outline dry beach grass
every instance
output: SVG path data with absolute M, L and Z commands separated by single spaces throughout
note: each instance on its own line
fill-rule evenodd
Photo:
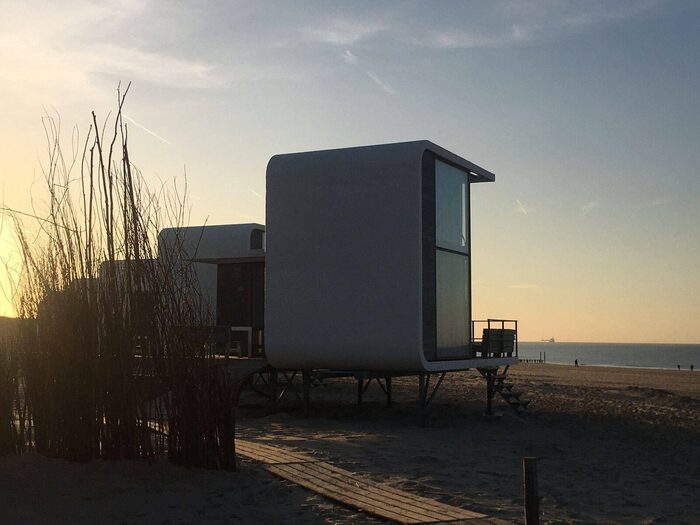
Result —
M 519 365 L 511 370 L 516 383 L 534 403 L 531 412 L 519 419 L 503 403 L 497 404 L 503 417 L 483 418 L 483 380 L 472 372 L 449 375 L 435 400 L 428 427 L 416 425 L 416 378 L 395 380 L 393 409 L 384 408 L 378 386 L 369 388 L 363 408 L 354 407 L 355 383 L 337 381 L 312 388 L 313 407 L 309 416 L 294 408 L 271 416 L 239 421 L 239 435 L 312 452 L 341 466 L 416 493 L 516 522 L 522 521 L 520 459 L 527 454 L 538 457 L 544 523 L 698 523 L 700 505 L 700 373 L 550 365 Z M 103 523 L 316 523 L 379 522 L 372 518 L 334 504 L 317 495 L 273 477 L 247 461 L 237 473 L 186 469 L 160 461 L 153 466 L 135 462 L 78 464 L 32 456 L 0 458 L 0 523 L 87 523 L 97 520 Z

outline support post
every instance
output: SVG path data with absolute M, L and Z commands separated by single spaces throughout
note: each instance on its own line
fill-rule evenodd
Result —
M 421 426 L 425 426 L 427 418 L 427 392 L 429 384 L 430 374 L 419 373 L 419 386 L 420 408 L 420 413 L 419 417 Z
M 524 491 L 525 513 L 525 521 L 526 525 L 539 525 L 539 502 L 537 472 L 537 460 L 533 457 L 525 457 L 523 460 L 523 477 Z
M 272 412 L 276 412 L 278 405 L 278 374 L 277 369 L 272 368 L 270 372 L 270 386 L 271 404 L 271 408 Z
M 363 394 L 364 390 L 363 379 L 358 377 L 357 382 L 357 404 L 358 406 L 362 405 L 363 399 Z
M 419 394 L 420 404 L 421 410 L 423 410 L 425 402 L 425 374 L 420 372 L 419 377 Z
M 310 370 L 302 370 L 303 386 L 303 392 L 305 411 L 306 415 L 308 415 L 310 411 Z
M 391 375 L 387 375 L 385 378 L 386 389 L 387 403 L 387 407 L 391 407 L 392 403 L 392 389 L 391 391 L 392 383 L 392 379 Z
M 487 398 L 486 415 L 493 415 L 492 403 L 495 392 L 495 385 L 494 370 L 488 370 L 485 377 L 487 385 Z
M 235 417 L 234 413 L 235 409 L 232 404 L 228 407 L 225 410 L 223 425 L 223 434 L 222 439 L 224 443 L 223 452 L 223 466 L 225 470 L 236 471 L 235 429 Z

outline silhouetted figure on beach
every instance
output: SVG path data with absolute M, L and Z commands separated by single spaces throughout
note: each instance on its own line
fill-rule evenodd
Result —
M 680 364 L 677 365 L 679 372 L 681 369 Z
M 578 367 L 579 366 L 578 361 L 579 360 L 575 359 L 575 367 Z
M 692 372 L 694 370 L 694 366 L 692 363 L 690 366 L 690 371 Z

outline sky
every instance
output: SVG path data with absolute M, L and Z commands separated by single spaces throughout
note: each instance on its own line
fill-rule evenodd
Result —
M 130 128 L 130 156 L 150 183 L 187 178 L 192 223 L 264 222 L 265 167 L 272 154 L 419 139 L 428 139 L 496 173 L 496 183 L 475 185 L 472 190 L 473 317 L 517 318 L 523 340 L 700 343 L 700 3 L 680 0 L 391 1 L 183 2 L 157 1 L 0 1 L 0 206 L 29 212 L 46 149 L 41 120 L 45 114 L 60 115 L 67 148 L 74 130 L 86 134 L 93 109 L 102 118 L 115 107 L 117 82 L 133 82 L 125 110 Z M 11 265 L 16 252 L 8 220 L 0 225 L 0 257 Z M 6 278 L 0 271 L 0 314 L 12 315 Z

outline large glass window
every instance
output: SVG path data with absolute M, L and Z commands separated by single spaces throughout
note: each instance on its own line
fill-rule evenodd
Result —
M 440 161 L 436 161 L 436 181 L 435 185 L 436 197 L 436 247 L 445 248 L 468 254 L 468 239 L 467 221 L 468 215 L 468 201 L 467 197 L 468 189 L 468 175 L 464 172 Z
M 436 298 L 437 330 L 437 358 L 463 357 L 468 350 L 468 326 L 470 313 L 468 304 L 469 270 L 467 257 L 438 249 L 436 256 L 437 270 L 436 280 L 437 290 Z
M 436 348 L 438 359 L 461 358 L 469 357 L 470 286 L 469 241 L 469 182 L 467 173 L 440 161 L 436 161 L 435 171 L 436 267 Z

